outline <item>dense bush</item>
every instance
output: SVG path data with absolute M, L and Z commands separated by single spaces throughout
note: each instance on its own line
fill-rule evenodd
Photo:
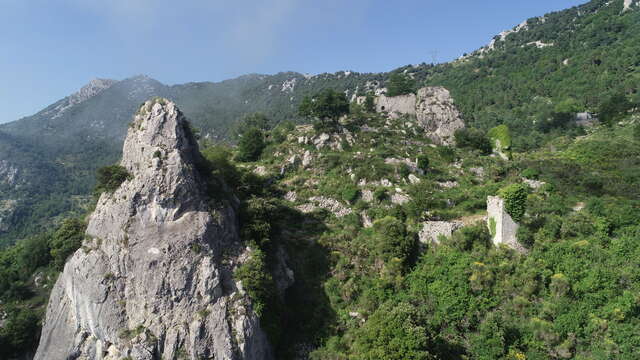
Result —
M 523 217 L 525 213 L 528 193 L 528 189 L 525 185 L 521 184 L 512 184 L 505 187 L 499 191 L 499 196 L 504 199 L 506 212 L 512 217 L 514 221 L 519 222 Z
M 489 139 L 483 131 L 478 129 L 472 128 L 465 128 L 457 130 L 454 134 L 455 142 L 457 147 L 464 148 L 475 149 L 486 155 L 490 154 L 492 148 L 491 143 Z
M 398 259 L 402 263 L 406 262 L 411 255 L 415 245 L 415 240 L 407 234 L 405 226 L 403 222 L 394 217 L 388 216 L 374 222 L 373 226 L 376 242 L 375 246 L 378 254 L 385 262 L 389 262 L 393 259 Z
M 386 83 L 387 91 L 386 95 L 392 97 L 416 92 L 416 83 L 414 79 L 407 75 L 399 72 L 395 72 L 390 75 Z
M 82 220 L 71 218 L 63 221 L 61 225 L 53 234 L 49 242 L 50 253 L 54 264 L 57 269 L 62 270 L 67 258 L 75 252 L 82 244 L 84 237 L 86 225 Z
M 341 116 L 349 114 L 350 106 L 345 94 L 331 89 L 327 89 L 311 97 L 305 97 L 300 104 L 298 111 L 301 116 L 312 119 L 316 119 L 314 126 L 318 132 L 333 132 L 337 130 L 338 126 L 338 122 Z
M 425 171 L 426 172 L 429 168 L 430 160 L 429 162 L 429 157 L 426 155 L 422 154 L 417 157 L 417 167 L 423 171 Z
M 489 131 L 488 135 L 492 143 L 494 148 L 503 151 L 511 149 L 512 142 L 510 130 L 508 126 L 504 125 L 500 125 L 493 128 Z
M 236 278 L 241 281 L 244 289 L 252 300 L 254 312 L 259 316 L 263 316 L 263 311 L 269 302 L 274 296 L 275 286 L 273 279 L 267 266 L 265 254 L 259 249 L 254 249 L 250 258 L 235 271 Z
M 252 127 L 243 132 L 240 139 L 238 143 L 238 150 L 237 159 L 240 161 L 255 161 L 259 159 L 266 145 L 265 143 L 263 131 L 255 127 Z
M 629 110 L 634 106 L 627 98 L 624 94 L 615 94 L 608 98 L 599 106 L 598 111 L 599 120 L 606 124 L 610 126 L 617 122 L 626 116 L 628 110 Z

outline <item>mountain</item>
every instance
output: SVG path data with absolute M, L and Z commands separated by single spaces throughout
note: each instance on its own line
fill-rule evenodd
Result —
M 145 77 L 98 83 L 50 108 L 51 113 L 17 131 L 2 130 L 2 176 L 4 189 L 0 212 L 10 219 L 28 219 L 16 244 L 0 249 L 0 358 L 30 358 L 40 342 L 38 357 L 65 358 L 70 351 L 82 358 L 208 358 L 268 357 L 266 348 L 278 359 L 635 359 L 640 351 L 640 276 L 640 108 L 637 96 L 639 2 L 594 0 L 578 7 L 532 19 L 497 37 L 493 43 L 450 64 L 404 66 L 389 74 L 251 75 L 223 82 L 166 86 Z M 277 123 L 287 119 L 301 122 L 294 113 L 300 98 L 326 88 L 348 91 L 349 113 L 309 124 Z M 239 116 L 260 109 L 272 118 L 268 129 L 249 128 L 236 147 L 218 139 L 232 139 Z M 347 112 L 339 94 L 327 92 L 307 104 L 312 111 L 328 104 Z M 88 106 L 102 106 L 103 111 L 128 106 L 132 113 L 112 116 L 123 124 L 110 124 L 108 114 L 89 114 Z M 94 210 L 89 195 L 93 170 L 101 164 L 120 164 L 99 169 Z M 164 95 L 138 106 L 127 97 L 139 90 L 146 96 Z M 104 115 L 104 130 L 81 126 Z M 115 147 L 122 142 L 105 127 L 120 128 L 124 152 Z M 201 129 L 197 152 L 194 127 Z M 16 129 L 27 118 L 5 127 Z M 56 145 L 56 136 L 68 141 Z
M 499 124 L 507 124 L 513 132 L 513 148 L 534 149 L 542 146 L 551 133 L 557 135 L 571 130 L 565 120 L 554 121 L 560 113 L 596 112 L 604 100 L 622 92 L 638 99 L 640 39 L 638 2 L 594 0 L 580 6 L 530 19 L 511 30 L 501 33 L 488 45 L 454 62 L 439 65 L 425 64 L 403 66 L 390 73 L 364 74 L 349 71 L 311 76 L 291 72 L 272 75 L 250 75 L 217 83 L 206 82 L 167 86 L 147 77 L 140 76 L 116 82 L 106 80 L 93 82 L 79 92 L 50 106 L 33 116 L 0 126 L 0 172 L 0 200 L 7 210 L 0 212 L 0 243 L 10 243 L 47 224 L 58 215 L 77 211 L 92 189 L 95 168 L 118 160 L 123 137 L 132 114 L 140 103 L 154 96 L 163 96 L 177 103 L 204 138 L 225 142 L 233 137 L 234 124 L 246 114 L 258 111 L 266 114 L 274 124 L 287 120 L 302 121 L 296 114 L 297 105 L 303 97 L 326 88 L 346 91 L 350 99 L 368 92 L 381 92 L 391 73 L 406 73 L 420 85 L 443 86 L 449 89 L 468 125 L 487 130 Z

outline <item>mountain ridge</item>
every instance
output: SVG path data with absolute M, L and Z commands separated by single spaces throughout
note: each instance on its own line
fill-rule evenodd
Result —
M 262 111 L 275 124 L 288 121 L 299 123 L 304 120 L 297 115 L 297 105 L 302 98 L 327 88 L 346 92 L 350 101 L 368 92 L 380 93 L 391 73 L 406 73 L 421 85 L 447 87 L 469 125 L 487 130 L 501 123 L 509 124 L 514 133 L 514 146 L 518 148 L 536 148 L 545 136 L 536 125 L 547 121 L 553 107 L 564 101 L 575 102 L 575 111 L 595 112 L 602 99 L 620 91 L 637 92 L 638 63 L 636 54 L 628 50 L 638 47 L 637 1 L 625 12 L 623 0 L 612 1 L 594 0 L 580 6 L 527 20 L 526 31 L 512 32 L 495 41 L 493 50 L 469 55 L 462 60 L 436 65 L 428 64 L 408 65 L 386 73 L 361 73 L 349 71 L 311 75 L 294 72 L 283 72 L 272 75 L 250 74 L 219 82 L 194 82 L 183 84 L 167 85 L 143 75 L 120 80 L 91 97 L 71 107 L 54 119 L 44 113 L 64 104 L 65 98 L 30 117 L 0 125 L 0 131 L 8 141 L 0 146 L 10 150 L 0 153 L 0 158 L 18 170 L 18 174 L 28 174 L 29 162 L 21 158 L 35 158 L 46 167 L 53 169 L 52 181 L 78 196 L 88 194 L 93 184 L 92 174 L 97 167 L 117 160 L 130 117 L 139 104 L 154 96 L 165 97 L 176 102 L 195 126 L 200 129 L 202 138 L 217 142 L 228 142 L 233 139 L 235 125 L 245 114 Z M 0 244 L 5 237 L 10 243 L 27 233 L 20 231 L 9 235 L 0 233 Z M 32 185 L 25 193 L 46 197 L 41 186 Z M 6 191 L 0 189 L 0 201 L 20 200 Z M 13 158 L 7 156 L 18 148 L 26 154 Z M 16 211 L 32 212 L 32 205 Z

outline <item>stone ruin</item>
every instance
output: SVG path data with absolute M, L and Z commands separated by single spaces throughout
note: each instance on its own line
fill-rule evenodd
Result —
M 503 244 L 519 252 L 526 252 L 526 250 L 517 240 L 517 233 L 519 226 L 505 210 L 505 200 L 497 196 L 489 196 L 487 199 L 487 227 L 488 225 L 492 237 L 492 241 L 495 246 Z

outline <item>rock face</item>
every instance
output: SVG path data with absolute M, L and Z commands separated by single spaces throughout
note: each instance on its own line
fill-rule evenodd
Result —
M 448 90 L 442 87 L 426 87 L 418 90 L 416 109 L 416 113 L 417 119 L 427 132 L 427 134 L 435 143 L 448 145 L 454 142 L 453 136 L 456 130 L 466 127 L 461 116 L 461 115 L 455 106 L 452 98 Z
M 515 250 L 522 252 L 526 252 L 526 249 L 518 242 L 516 237 L 519 226 L 505 210 L 505 203 L 503 199 L 497 196 L 489 196 L 487 199 L 487 225 L 490 231 L 494 245 L 504 244 Z
M 247 298 L 232 278 L 233 270 L 247 255 L 238 240 L 237 218 L 233 206 L 213 205 L 204 194 L 204 180 L 195 168 L 201 154 L 183 116 L 174 104 L 165 100 L 146 101 L 136 116 L 125 141 L 121 165 L 133 175 L 113 193 L 103 193 L 89 221 L 85 243 L 67 262 L 51 294 L 36 360 L 93 359 L 272 359 L 270 347 Z
M 438 144 L 445 145 L 449 145 L 453 143 L 453 136 L 456 130 L 460 129 L 465 127 L 461 114 L 457 109 L 448 90 L 443 87 L 425 87 L 418 90 L 417 95 L 412 94 L 390 97 L 383 95 L 378 96 L 375 101 L 376 107 L 376 111 L 389 113 L 393 117 L 397 117 L 398 114 L 415 115 L 419 123 L 424 129 L 431 140 Z

